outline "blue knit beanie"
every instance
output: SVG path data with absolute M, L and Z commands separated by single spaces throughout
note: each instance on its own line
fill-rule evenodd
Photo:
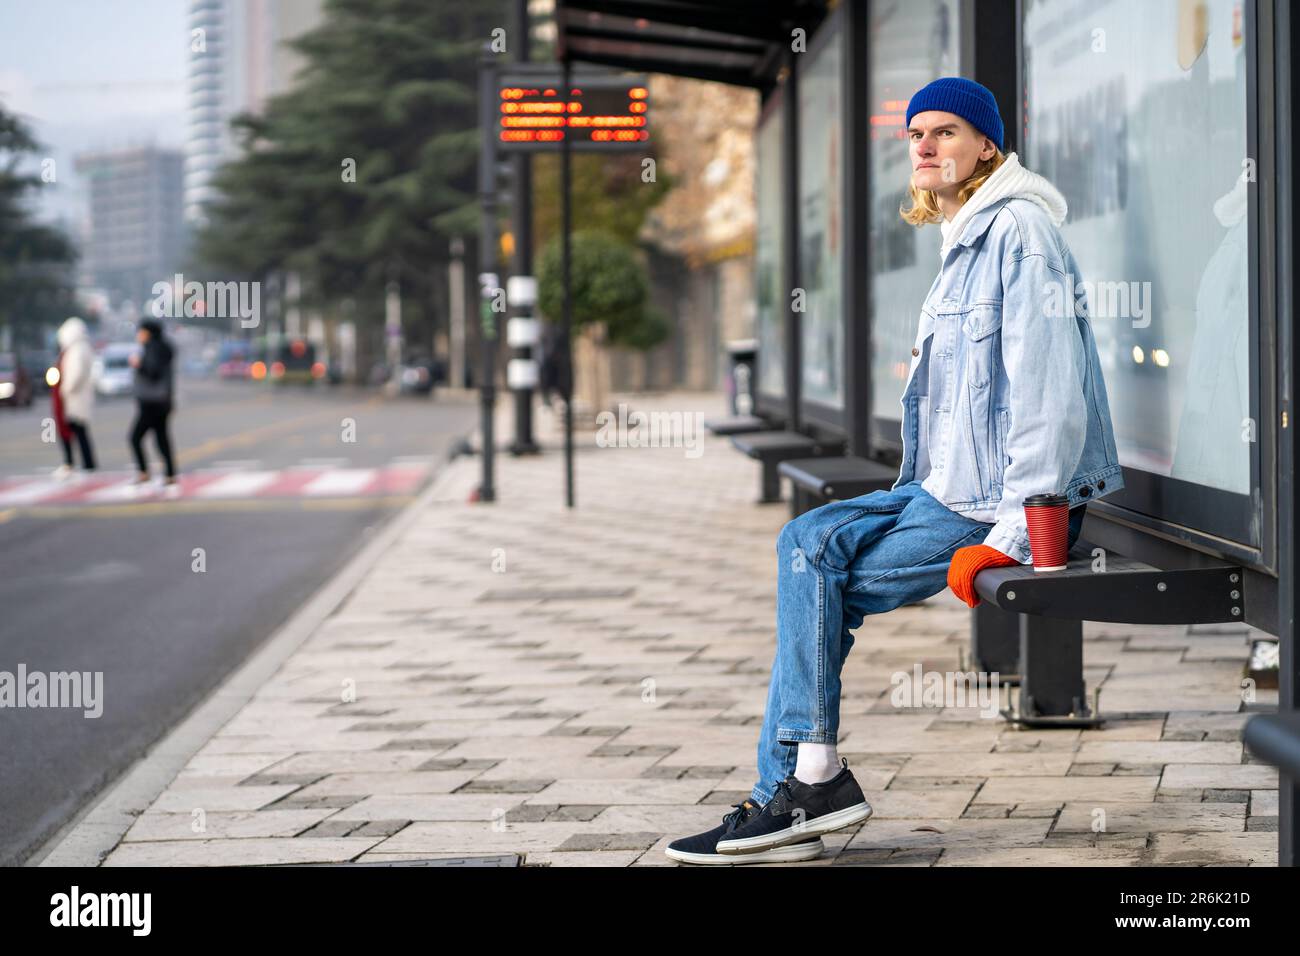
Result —
M 916 92 L 909 102 L 906 115 L 906 125 L 910 126 L 912 118 L 916 113 L 931 110 L 945 111 L 960 116 L 985 135 L 1001 150 L 1003 146 L 1004 127 L 995 99 L 990 90 L 975 81 L 960 77 L 943 77 L 933 81 Z

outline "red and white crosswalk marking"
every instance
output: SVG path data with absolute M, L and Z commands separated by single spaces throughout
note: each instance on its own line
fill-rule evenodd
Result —
M 274 484 L 279 471 L 242 471 L 224 473 L 205 483 L 193 491 L 194 496 L 201 498 L 239 498 L 256 497 Z
M 234 500 L 254 498 L 307 498 L 318 499 L 413 494 L 430 471 L 430 463 L 401 460 L 380 467 L 364 468 L 303 465 L 280 469 L 242 468 L 236 469 L 204 469 L 179 475 L 176 489 L 168 491 L 156 481 L 140 486 L 131 472 L 82 474 L 67 482 L 44 476 L 16 476 L 0 479 L 0 508 L 58 505 L 118 504 L 144 500 Z
M 378 473 L 378 469 L 359 469 L 341 468 L 325 472 L 315 477 L 303 487 L 302 494 L 310 496 L 351 496 L 360 494 L 374 483 Z

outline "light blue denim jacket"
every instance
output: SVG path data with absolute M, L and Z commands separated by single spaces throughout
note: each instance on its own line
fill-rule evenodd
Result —
M 1084 293 L 1074 291 L 1081 277 L 1076 261 L 1046 211 L 1030 200 L 1015 196 L 995 201 L 973 215 L 946 256 L 924 303 L 902 403 L 903 462 L 894 489 L 914 480 L 919 436 L 919 409 L 929 409 L 928 455 L 931 469 L 922 486 L 954 512 L 995 524 L 983 542 L 1026 565 L 1032 561 L 1022 502 L 1027 496 L 1047 492 L 1066 494 L 1071 508 L 1124 488 L 1105 386 Z M 930 381 L 942 382 L 940 395 L 928 395 Z M 942 375 L 931 375 L 931 361 L 943 362 Z

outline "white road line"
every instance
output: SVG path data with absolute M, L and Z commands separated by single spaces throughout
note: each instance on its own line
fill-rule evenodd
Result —
M 133 478 L 128 478 L 99 488 L 81 497 L 80 501 L 99 503 L 128 501 L 144 497 L 158 490 L 156 485 L 151 482 L 146 484 L 137 484 Z
M 376 469 L 342 469 L 326 472 L 303 487 L 301 494 L 310 496 L 359 494 L 374 481 L 377 474 Z
M 75 484 L 49 479 L 28 482 L 0 492 L 0 506 L 24 505 L 33 503 L 45 497 L 63 493 L 75 488 Z
M 252 471 L 250 472 L 238 472 L 222 476 L 198 489 L 193 495 L 199 498 L 217 498 L 251 496 L 276 481 L 280 473 L 276 471 Z
M 314 467 L 345 467 L 350 466 L 351 460 L 347 458 L 302 458 L 297 467 L 301 468 Z

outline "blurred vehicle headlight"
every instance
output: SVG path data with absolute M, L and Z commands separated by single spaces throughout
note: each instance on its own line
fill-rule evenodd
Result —
M 15 391 L 14 383 L 4 382 L 0 384 L 0 399 L 5 399 L 12 397 Z
M 58 386 L 60 379 L 60 371 L 56 366 L 52 366 L 47 371 L 45 377 L 46 385 L 52 388 Z

